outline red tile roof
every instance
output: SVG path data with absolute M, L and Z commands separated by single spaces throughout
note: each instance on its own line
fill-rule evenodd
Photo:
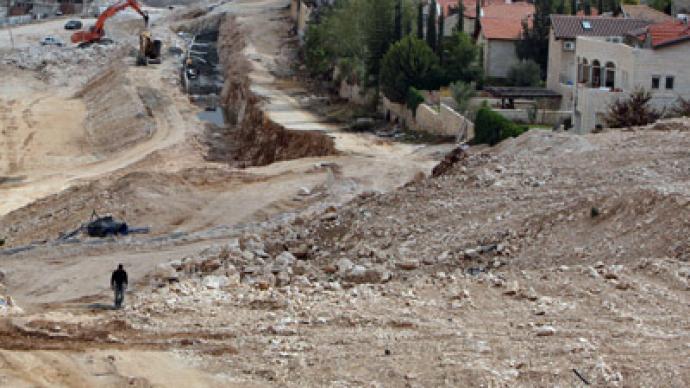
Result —
M 482 34 L 486 39 L 507 40 L 520 40 L 523 27 L 523 20 L 529 20 L 534 11 L 534 5 L 529 3 L 521 2 L 510 4 L 495 4 L 487 6 L 482 9 L 484 16 L 480 19 Z
M 652 47 L 657 48 L 657 47 L 669 45 L 684 40 L 690 39 L 690 26 L 680 21 L 674 21 L 670 22 L 649 25 L 646 32 L 650 35 Z
M 466 18 L 472 19 L 476 18 L 476 0 L 463 0 L 464 10 L 464 14 Z M 445 15 L 450 15 L 450 8 L 457 8 L 458 0 L 436 0 L 444 9 Z M 497 4 L 505 4 L 507 0 L 481 0 L 482 7 Z
M 521 38 L 522 30 L 522 21 L 518 19 L 490 18 L 480 18 L 481 26 L 481 33 L 486 39 L 493 40 L 518 40 Z
M 551 21 L 552 29 L 556 38 L 561 39 L 573 39 L 578 36 L 622 36 L 633 30 L 647 26 L 649 23 L 643 20 L 592 16 L 581 16 L 557 15 L 551 14 Z M 589 22 L 591 28 L 587 29 L 583 28 L 583 21 Z

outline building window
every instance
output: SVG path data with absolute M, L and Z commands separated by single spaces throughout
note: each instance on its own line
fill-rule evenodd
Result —
M 584 20 L 581 22 L 583 29 L 587 31 L 592 29 L 591 21 L 587 20 Z
M 654 89 L 659 89 L 660 87 L 660 77 L 658 76 L 652 76 L 652 81 L 651 88 Z
M 583 59 L 582 66 L 582 76 L 581 83 L 586 84 L 589 82 L 590 74 L 590 67 L 588 62 L 587 59 Z
M 605 81 L 605 85 L 607 88 L 611 88 L 613 90 L 615 87 L 615 65 L 611 62 L 607 62 L 605 68 L 606 66 Z
M 665 86 L 667 90 L 672 90 L 674 87 L 674 77 L 672 76 L 667 76 L 665 82 Z
M 593 60 L 592 65 L 592 88 L 600 88 L 601 86 L 601 66 L 599 61 L 597 60 Z

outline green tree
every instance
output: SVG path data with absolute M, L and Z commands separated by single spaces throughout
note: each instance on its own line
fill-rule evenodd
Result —
M 436 89 L 439 85 L 439 60 L 431 48 L 424 41 L 409 35 L 392 45 L 383 58 L 381 66 L 380 84 L 383 94 L 393 102 L 404 103 L 410 87 L 422 90 Z
M 432 50 L 437 51 L 438 42 L 437 39 L 437 27 L 436 23 L 437 21 L 436 4 L 435 0 L 432 0 L 428 7 L 429 9 L 427 20 L 426 39 L 427 43 Z
M 539 64 L 531 60 L 526 60 L 511 66 L 508 71 L 507 76 L 508 81 L 511 86 L 526 87 L 535 87 L 539 85 L 541 80 Z
M 445 22 L 445 18 L 442 10 L 439 21 L 439 34 L 437 44 L 437 53 L 441 61 L 443 60 L 443 44 L 445 36 L 444 37 Z
M 395 25 L 394 4 L 395 0 L 366 0 L 366 13 L 364 25 L 367 54 L 366 58 L 367 70 L 370 76 L 377 77 L 380 71 L 380 62 L 382 57 L 388 50 L 391 44 L 397 40 L 395 36 Z
M 578 1 L 576 0 L 571 0 L 570 11 L 570 12 L 572 15 L 576 15 L 577 14 L 578 6 L 577 7 Z
M 478 61 L 480 53 L 480 49 L 465 32 L 456 32 L 444 40 L 442 63 L 442 67 L 444 71 L 444 78 L 446 82 L 452 82 L 460 80 L 465 82 L 478 81 L 482 78 L 482 69 L 479 65 Z
M 394 35 L 396 39 L 401 39 L 403 35 L 403 30 L 402 11 L 403 13 L 402 6 L 402 0 L 398 0 L 396 3 L 395 10 L 395 31 Z
M 672 0 L 653 0 L 648 4 L 652 7 L 662 12 L 664 12 L 668 14 L 671 14 L 672 4 Z
M 421 2 L 418 5 L 417 20 L 417 38 L 420 39 L 424 39 L 424 22 L 423 9 L 423 5 Z
M 464 4 L 463 0 L 458 0 L 458 8 L 457 6 L 458 14 L 458 19 L 456 27 L 456 32 L 464 32 Z
M 474 38 L 476 39 L 478 38 L 481 27 L 480 21 L 481 9 L 481 2 L 478 0 L 476 0 L 475 13 L 474 34 Z
M 533 18 L 532 26 L 530 27 L 526 19 L 523 22 L 523 39 L 517 42 L 516 53 L 521 60 L 533 60 L 538 64 L 541 70 L 541 75 L 546 74 L 546 70 L 548 59 L 548 53 L 549 33 L 551 25 L 550 16 L 554 12 L 552 8 L 553 4 L 552 0 L 535 0 L 534 4 L 535 8 L 535 12 Z
M 590 14 L 591 16 L 591 4 L 590 0 L 584 0 L 584 14 L 589 16 Z
M 565 0 L 560 0 L 558 4 L 558 7 L 556 12 L 559 14 L 565 14 Z

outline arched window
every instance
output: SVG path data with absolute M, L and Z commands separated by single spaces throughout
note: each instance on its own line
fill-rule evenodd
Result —
M 586 58 L 583 58 L 582 63 L 582 74 L 581 83 L 586 84 L 588 84 L 590 76 L 590 67 L 588 62 Z
M 593 60 L 592 63 L 592 88 L 600 88 L 602 79 L 601 68 L 600 62 L 597 60 Z
M 615 87 L 615 77 L 616 73 L 615 68 L 615 64 L 611 62 L 607 62 L 605 66 L 606 70 L 605 77 L 605 86 L 608 88 L 614 89 Z

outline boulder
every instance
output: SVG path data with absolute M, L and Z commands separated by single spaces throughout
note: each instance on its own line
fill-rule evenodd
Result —
M 556 332 L 555 328 L 553 326 L 547 325 L 543 325 L 545 326 L 540 326 L 536 328 L 535 333 L 538 336 L 553 336 Z
M 294 264 L 296 260 L 296 257 L 291 253 L 287 251 L 284 251 L 278 255 L 275 260 L 275 264 L 279 266 L 284 267 L 290 266 Z
M 353 269 L 354 265 L 354 263 L 350 260 L 346 258 L 341 258 L 343 259 L 338 260 L 334 265 L 337 270 L 341 275 L 345 274 L 349 272 Z
M 412 259 L 408 259 L 406 260 L 400 261 L 396 263 L 396 267 L 403 270 L 413 270 L 419 268 L 420 264 L 418 260 Z
M 203 279 L 203 286 L 209 289 L 218 289 L 226 287 L 230 284 L 230 280 L 225 276 L 208 276 Z
M 384 283 L 390 280 L 392 276 L 390 272 L 382 268 L 371 268 L 367 269 L 362 266 L 354 266 L 350 272 L 342 278 L 348 282 L 360 284 L 369 283 Z

